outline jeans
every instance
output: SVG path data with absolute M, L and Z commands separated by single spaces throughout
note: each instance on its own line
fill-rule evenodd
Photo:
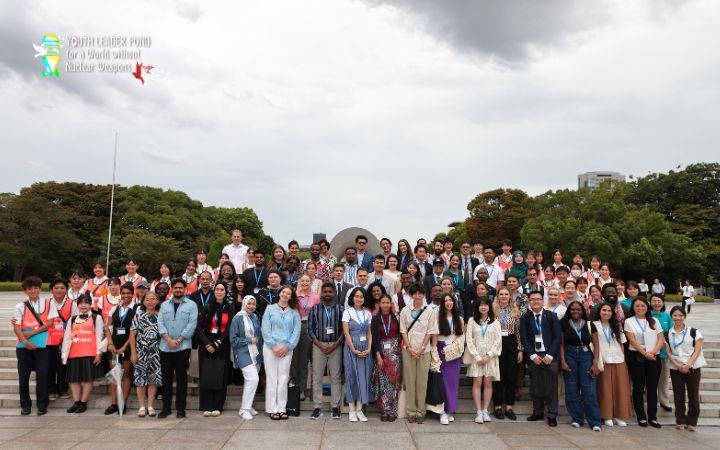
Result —
M 564 346 L 565 361 L 571 370 L 564 373 L 565 381 L 565 397 L 567 410 L 573 422 L 583 425 L 585 417 L 590 426 L 601 426 L 601 421 L 599 407 L 596 394 L 596 379 L 589 373 L 593 363 L 593 353 L 574 346 Z

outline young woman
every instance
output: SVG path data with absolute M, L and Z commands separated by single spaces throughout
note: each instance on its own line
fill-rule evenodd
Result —
M 699 330 L 690 328 L 685 324 L 686 314 L 682 306 L 674 306 L 670 312 L 673 322 L 673 326 L 668 332 L 668 338 L 665 344 L 666 351 L 670 354 L 671 368 L 671 374 L 675 403 L 676 430 L 686 427 L 688 431 L 696 431 L 698 419 L 700 413 L 699 388 L 701 376 L 701 368 L 707 365 L 702 350 L 704 339 Z M 686 415 L 685 394 L 686 390 L 688 402 Z
M 538 270 L 538 273 L 541 278 L 544 279 L 544 275 L 543 268 L 545 267 L 544 256 L 543 252 L 541 251 L 536 251 L 535 254 L 535 265 Z
M 449 259 L 449 268 L 445 271 L 443 275 L 450 278 L 453 284 L 453 288 L 459 299 L 459 296 L 464 296 L 465 291 L 466 283 L 463 271 L 460 268 L 461 261 L 459 255 L 453 254 Z
M 158 328 L 157 318 L 161 302 L 158 292 L 148 292 L 133 318 L 130 330 L 130 337 L 131 361 L 134 366 L 134 383 L 140 406 L 137 415 L 141 417 L 149 416 L 153 418 L 156 414 L 153 404 L 157 393 L 157 387 L 162 384 L 159 347 L 161 338 Z
M 589 287 L 588 296 L 583 304 L 586 310 L 586 313 L 589 314 L 595 306 L 603 302 L 602 293 L 601 288 L 597 285 L 594 284 Z
M 671 388 L 670 373 L 671 363 L 665 350 L 664 346 L 658 355 L 661 362 L 661 370 L 658 385 L 658 398 L 660 406 L 667 412 L 672 412 L 670 396 L 670 386 Z M 664 298 L 660 295 L 656 294 L 651 294 L 650 299 L 651 311 L 651 315 L 660 325 L 665 336 L 673 325 L 673 320 L 665 310 Z
M 270 269 L 274 269 L 280 271 L 284 270 L 284 265 L 286 254 L 284 248 L 280 245 L 276 245 L 272 248 L 271 252 Z
M 62 364 L 67 365 L 66 380 L 70 386 L 74 403 L 71 407 L 67 409 L 67 413 L 84 413 L 87 409 L 87 403 L 93 387 L 93 380 L 102 375 L 99 365 L 101 361 L 101 354 L 100 345 L 103 335 L 103 323 L 100 316 L 92 314 L 92 300 L 90 292 L 79 296 L 76 301 L 79 314 L 72 317 L 66 326 L 62 347 Z
M 221 264 L 218 269 L 219 272 L 217 277 L 214 279 L 217 281 L 221 281 L 225 282 L 229 286 L 231 286 L 237 277 L 234 265 L 231 262 L 227 261 Z
M 120 303 L 111 310 L 105 322 L 105 335 L 108 342 L 108 352 L 114 365 L 116 360 L 123 368 L 122 388 L 124 403 L 123 415 L 125 414 L 132 383 L 133 371 L 132 364 L 130 360 L 131 353 L 130 346 L 130 328 L 136 312 L 134 301 L 134 289 L 131 281 L 121 285 L 120 294 Z M 116 388 L 111 388 L 111 405 L 105 410 L 104 415 L 119 413 L 117 394 Z
M 575 263 L 571 266 L 570 275 L 570 279 L 572 280 L 576 280 L 582 276 L 584 272 L 583 269 L 582 265 L 577 263 Z
M 555 276 L 555 270 L 551 264 L 543 269 L 544 276 L 542 280 L 542 286 L 546 292 L 550 287 L 554 286 L 559 287 L 558 282 Z
M 388 276 L 395 280 L 396 285 L 399 283 L 401 272 L 399 269 L 399 264 L 398 257 L 394 254 L 390 254 L 386 260 L 386 268 L 383 272 L 384 276 Z
M 311 261 L 306 264 L 305 273 L 303 273 L 309 277 L 311 281 L 310 290 L 312 294 L 319 297 L 320 291 L 323 282 L 324 281 L 317 277 L 317 265 Z
M 626 307 L 630 308 L 633 299 L 641 294 L 638 283 L 632 280 L 627 282 L 626 287 L 626 298 L 627 302 L 623 303 Z
M 587 299 L 589 295 L 588 289 L 589 285 L 587 278 L 581 277 L 576 280 L 576 292 L 577 300 L 585 305 Z
M 511 300 L 515 302 L 519 310 L 521 315 L 527 311 L 528 307 L 528 296 L 522 292 L 520 280 L 516 275 L 510 274 L 506 278 L 505 283 L 510 292 Z
M 369 294 L 368 303 L 364 307 L 372 312 L 373 316 L 377 315 L 380 310 L 380 305 L 382 297 L 387 294 L 384 287 L 381 283 L 375 282 L 370 285 L 368 290 Z M 397 311 L 396 307 L 393 303 L 393 312 L 396 313 Z
M 366 301 L 366 294 L 363 288 L 357 287 L 351 291 L 350 298 L 352 306 L 344 311 L 342 318 L 345 341 L 344 354 L 345 386 L 345 396 L 350 408 L 349 417 L 349 422 L 367 422 L 367 418 L 362 411 L 362 407 L 371 401 L 369 388 L 373 369 L 373 360 L 371 355 L 372 341 L 372 335 L 370 324 L 373 315 L 363 307 Z
M 120 292 L 120 282 L 119 278 L 113 277 L 108 280 L 107 287 L 108 293 L 99 299 L 95 307 L 96 311 L 101 316 L 104 322 L 108 318 L 110 311 L 118 305 L 121 299 Z
M 563 292 L 561 296 L 564 306 L 568 305 L 574 301 L 582 302 L 577 294 L 577 285 L 575 280 L 568 279 L 563 286 Z M 558 316 L 559 320 L 562 317 Z
M 521 286 L 525 284 L 528 265 L 525 260 L 525 257 L 522 251 L 516 250 L 513 254 L 513 259 L 512 266 L 505 273 L 506 279 L 508 275 L 513 275 L 517 277 Z
M 454 420 L 453 414 L 457 413 L 460 376 L 460 369 L 462 358 L 457 358 L 450 361 L 446 361 L 445 350 L 452 347 L 456 353 L 462 354 L 464 347 L 464 321 L 457 306 L 455 297 L 450 294 L 444 294 L 441 303 L 441 310 L 438 316 L 438 324 L 439 334 L 437 340 L 437 349 L 441 363 L 440 370 L 442 374 L 445 394 L 444 412 L 440 418 L 440 424 L 447 425 Z
M 318 243 L 321 251 L 320 255 L 322 260 L 326 262 L 328 275 L 331 274 L 334 267 L 337 263 L 337 258 L 329 252 L 330 246 L 330 242 L 325 239 L 321 239 Z
M 77 308 L 76 303 L 69 299 L 67 295 L 67 289 L 68 285 L 66 280 L 62 278 L 57 278 L 50 283 L 50 288 L 52 295 L 50 299 L 50 306 L 55 308 L 57 315 L 52 321 L 52 325 L 47 331 L 46 353 L 48 358 L 47 373 L 49 400 L 56 400 L 58 397 L 69 398 L 67 394 L 69 387 L 66 381 L 65 367 L 62 363 L 62 343 L 65 333 L 66 324 L 71 317 L 77 314 Z
M 567 309 L 565 305 L 561 301 L 561 296 L 560 289 L 556 287 L 552 287 L 547 290 L 547 295 L 548 301 L 545 309 L 554 312 L 559 319 L 563 318 L 565 314 Z
M 573 301 L 568 305 L 566 314 L 561 321 L 561 344 L 560 348 L 561 366 L 564 372 L 565 386 L 565 403 L 572 420 L 571 425 L 576 428 L 582 428 L 585 418 L 593 431 L 601 431 L 601 423 L 600 412 L 597 399 L 595 377 L 599 374 L 598 361 L 599 355 L 597 329 L 593 323 L 588 322 L 586 312 L 581 302 Z
M 212 276 L 213 272 L 213 268 L 207 263 L 207 251 L 202 248 L 197 250 L 195 254 L 196 256 L 196 272 L 198 275 L 204 272 L 209 272 Z
M 173 273 L 172 264 L 168 261 L 164 261 L 159 264 L 158 269 L 158 276 L 153 282 L 151 291 L 156 291 L 156 288 L 159 283 L 164 282 L 169 286 L 171 282 Z
M 202 382 L 204 370 L 210 367 L 208 360 L 222 360 L 223 382 L 220 388 L 212 389 L 200 387 L 200 397 L 199 408 L 204 417 L 216 417 L 222 414 L 227 394 L 227 386 L 230 381 L 230 375 L 232 364 L 230 357 L 230 346 L 229 339 L 230 323 L 235 315 L 234 304 L 227 299 L 227 284 L 223 282 L 217 282 L 213 289 L 213 298 L 205 307 L 201 313 L 196 332 L 196 336 L 198 340 L 200 378 Z
M 139 266 L 136 260 L 131 258 L 126 261 L 125 267 L 127 272 L 127 274 L 120 277 L 120 285 L 123 285 L 127 283 L 131 283 L 133 285 L 133 289 L 135 289 L 140 281 L 148 281 L 138 273 Z
M 598 337 L 598 344 L 595 348 L 599 350 L 603 368 L 598 375 L 597 382 L 597 394 L 600 410 L 600 415 L 606 426 L 614 426 L 613 420 L 619 426 L 623 427 L 627 425 L 626 420 L 632 415 L 632 408 L 630 398 L 629 379 L 625 358 L 624 345 L 627 341 L 621 325 L 616 316 L 615 308 L 607 303 L 603 303 L 599 310 L 599 320 L 594 322 Z
M 502 349 L 502 335 L 500 322 L 495 319 L 490 300 L 486 298 L 481 298 L 476 302 L 472 317 L 468 322 L 466 339 L 467 347 L 466 355 L 463 362 L 469 365 L 467 371 L 467 376 L 473 378 L 472 395 L 477 412 L 475 419 L 475 423 L 491 422 L 488 409 L 492 396 L 492 384 L 494 380 L 500 378 L 499 359 Z M 501 287 L 502 292 L 506 291 Z
M 308 315 L 313 306 L 319 304 L 319 297 L 311 292 L 311 288 L 312 280 L 306 273 L 299 277 L 296 293 L 298 301 L 298 310 L 301 320 L 301 328 L 300 339 L 297 346 L 293 352 L 291 367 L 291 376 L 300 388 L 300 400 L 305 400 L 307 394 L 306 391 L 308 372 L 308 361 L 310 358 L 312 343 L 308 336 Z
M 412 278 L 412 284 L 422 284 L 423 282 L 422 278 L 422 274 L 417 263 L 413 261 L 408 263 L 406 270 L 411 274 Z
M 257 302 L 255 297 L 248 295 L 243 298 L 241 309 L 232 320 L 230 332 L 230 339 L 234 360 L 234 366 L 242 370 L 244 382 L 241 407 L 238 414 L 245 420 L 251 420 L 258 412 L 252 407 L 259 380 L 259 369 L 264 359 L 260 350 L 263 346 L 262 334 L 259 320 L 255 312 Z
M 590 267 L 587 271 L 585 277 L 591 285 L 597 284 L 596 280 L 600 278 L 600 271 L 601 261 L 598 256 L 592 255 L 590 262 Z
M 185 266 L 185 271 L 181 277 L 186 283 L 186 296 L 189 296 L 197 290 L 198 286 L 197 266 L 194 258 L 191 258 L 186 261 Z
M 216 269 L 214 269 L 213 274 L 213 279 L 216 280 L 220 279 L 221 273 L 221 269 L 224 263 L 229 262 L 230 262 L 230 259 L 228 254 L 224 253 L 222 253 L 218 261 L 218 265 Z M 233 267 L 233 272 L 235 272 L 234 265 Z
M 414 257 L 412 249 L 409 243 L 406 239 L 400 239 L 398 242 L 398 248 L 397 257 L 399 262 L 398 265 L 398 270 L 402 271 L 406 270 L 407 267 L 412 261 Z
M 245 296 L 245 283 L 242 275 L 236 275 L 232 283 L 231 284 L 234 288 L 230 293 L 231 300 L 237 310 L 241 309 L 243 300 Z
M 565 265 L 563 262 L 563 256 L 560 249 L 555 249 L 553 252 L 552 256 L 553 260 L 552 267 L 557 270 L 558 267 Z
M 612 278 L 610 265 L 608 263 L 604 263 L 600 265 L 599 277 L 595 279 L 595 283 L 600 287 L 608 283 L 615 283 L 615 280 Z
M 83 293 L 82 289 L 84 286 L 86 281 L 85 272 L 79 268 L 75 268 L 70 271 L 69 278 L 69 287 L 67 291 L 67 295 L 73 302 Z
M 664 344 L 662 328 L 658 322 L 651 316 L 647 302 L 642 297 L 637 297 L 633 300 L 631 313 L 625 322 L 625 333 L 629 343 L 628 360 L 628 366 L 632 382 L 632 391 L 633 403 L 638 424 L 642 427 L 647 427 L 648 423 L 655 428 L 662 428 L 657 419 L 657 391 L 659 378 L 661 370 L 661 364 L 658 356 Z M 644 391 L 647 391 L 647 413 L 644 407 L 643 399 Z
M 99 299 L 103 296 L 107 294 L 107 286 L 108 278 L 106 275 L 106 266 L 104 261 L 96 261 L 93 266 L 93 271 L 94 277 L 87 280 L 81 290 L 84 292 L 90 291 L 93 301 L 93 309 Z
M 389 295 L 385 294 L 380 301 L 379 312 L 372 320 L 371 326 L 372 336 L 372 351 L 376 358 L 375 371 L 372 378 L 376 383 L 373 387 L 373 393 L 377 400 L 377 405 L 381 413 L 381 421 L 394 422 L 398 416 L 398 400 L 401 387 L 402 372 L 401 357 L 401 341 L 399 331 L 399 323 L 397 314 L 393 312 L 393 302 Z
M 629 309 L 631 304 L 631 299 L 627 297 L 626 292 L 626 285 L 624 281 L 616 278 L 615 282 L 617 293 L 618 301 L 624 306 Z
M 297 310 L 298 306 L 298 301 L 292 286 L 286 285 L 280 289 L 277 302 L 267 307 L 262 317 L 263 357 L 266 374 L 266 410 L 272 420 L 287 420 L 288 416 L 286 412 L 287 392 L 292 354 L 300 339 L 301 327 L 300 315 Z
M 516 303 L 511 301 L 509 288 L 501 287 L 498 291 L 493 303 L 493 315 L 499 319 L 501 339 L 501 352 L 498 359 L 499 369 L 499 379 L 494 381 L 493 392 L 494 414 L 496 418 L 501 419 L 508 418 L 513 421 L 517 419 L 513 410 L 515 399 L 516 385 L 518 366 L 523 363 L 523 350 L 519 331 L 520 313 Z
M 169 283 L 159 282 L 155 287 L 155 292 L 157 296 L 160 303 L 170 298 L 170 288 Z

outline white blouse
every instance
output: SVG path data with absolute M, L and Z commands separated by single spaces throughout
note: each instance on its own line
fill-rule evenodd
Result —
M 598 340 L 600 355 L 604 363 L 613 364 L 619 364 L 624 362 L 624 350 L 622 344 L 628 341 L 621 328 L 619 339 L 620 339 L 619 343 L 616 337 L 612 335 L 612 331 L 610 327 L 604 328 L 600 320 L 594 322 L 596 328 L 598 333 Z
M 694 352 L 693 340 L 690 334 L 690 327 L 686 326 L 682 332 L 677 332 L 673 327 L 668 332 L 668 344 L 671 349 L 671 357 L 676 361 L 684 364 L 688 363 Z M 702 352 L 695 361 L 692 367 L 694 369 L 698 369 L 707 365 L 706 361 Z M 698 340 L 704 339 L 699 330 L 695 329 L 696 336 L 695 337 L 696 345 Z M 670 363 L 670 370 L 677 370 L 677 367 Z
M 663 333 L 662 327 L 659 322 L 655 319 L 655 329 L 651 329 L 646 319 L 639 319 L 635 316 L 626 319 L 624 324 L 625 332 L 629 332 L 633 334 L 638 344 L 643 347 L 646 351 L 651 350 L 657 345 L 658 335 Z M 629 349 L 631 351 L 638 351 L 630 344 Z

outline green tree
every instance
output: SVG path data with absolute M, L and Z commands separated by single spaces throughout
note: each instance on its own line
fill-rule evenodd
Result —
M 497 189 L 479 194 L 468 204 L 468 208 L 470 217 L 465 220 L 466 237 L 471 240 L 480 239 L 484 241 L 486 246 L 499 247 L 503 239 L 511 239 L 516 247 L 520 242 L 521 235 L 520 231 L 529 215 L 529 211 L 524 205 L 529 196 L 523 191 L 516 189 Z

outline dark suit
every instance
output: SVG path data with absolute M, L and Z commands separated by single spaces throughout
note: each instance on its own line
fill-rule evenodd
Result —
M 426 261 L 423 263 L 422 264 L 416 261 L 415 261 L 418 266 L 424 266 L 425 274 L 425 276 L 432 274 L 433 270 L 432 264 Z M 422 270 L 420 273 L 422 274 Z
M 374 270 L 373 266 L 374 260 L 374 255 L 371 254 L 367 252 L 363 254 L 363 256 L 362 265 L 359 261 L 359 256 L 361 255 L 358 255 L 358 260 L 357 262 L 360 267 L 363 267 L 367 269 L 370 274 Z
M 346 306 L 346 299 L 349 292 L 353 289 L 353 285 L 343 281 L 340 282 L 341 286 L 340 291 L 340 296 L 338 297 L 335 278 L 330 280 L 333 285 L 334 294 L 333 297 L 334 303 L 338 304 L 344 307 Z
M 431 294 L 431 288 L 436 285 L 437 285 L 441 284 L 436 280 L 436 276 L 434 273 L 431 275 L 429 275 L 425 277 L 424 281 L 426 294 L 426 298 L 428 299 L 428 304 L 431 300 L 430 296 Z M 440 274 L 438 279 L 442 279 L 443 275 L 441 274 Z
M 198 310 L 198 324 L 199 322 L 201 314 L 207 304 L 214 299 L 213 289 L 211 287 L 206 295 L 204 294 L 201 289 L 198 289 L 188 297 L 195 302 Z M 196 335 L 194 335 L 192 341 L 192 348 L 195 349 L 198 347 L 198 339 Z
M 556 315 L 550 311 L 543 309 L 541 313 L 541 333 L 543 341 L 544 351 L 536 351 L 535 336 L 537 332 L 534 313 L 530 309 L 521 317 L 520 326 L 520 332 L 526 360 L 531 379 L 531 384 L 545 375 L 542 371 L 548 370 L 550 375 L 550 381 L 549 398 L 532 395 L 533 403 L 533 415 L 544 416 L 545 405 L 547 401 L 547 418 L 556 419 L 558 412 L 558 389 L 559 357 L 561 337 L 561 327 Z M 530 359 L 534 353 L 540 357 L 550 355 L 553 359 L 550 365 L 543 363 L 538 365 Z
M 252 267 L 247 269 L 242 273 L 242 277 L 245 285 L 244 292 L 250 295 L 255 295 L 255 288 L 259 289 L 268 286 L 268 269 L 264 268 L 256 271 L 257 267 Z

